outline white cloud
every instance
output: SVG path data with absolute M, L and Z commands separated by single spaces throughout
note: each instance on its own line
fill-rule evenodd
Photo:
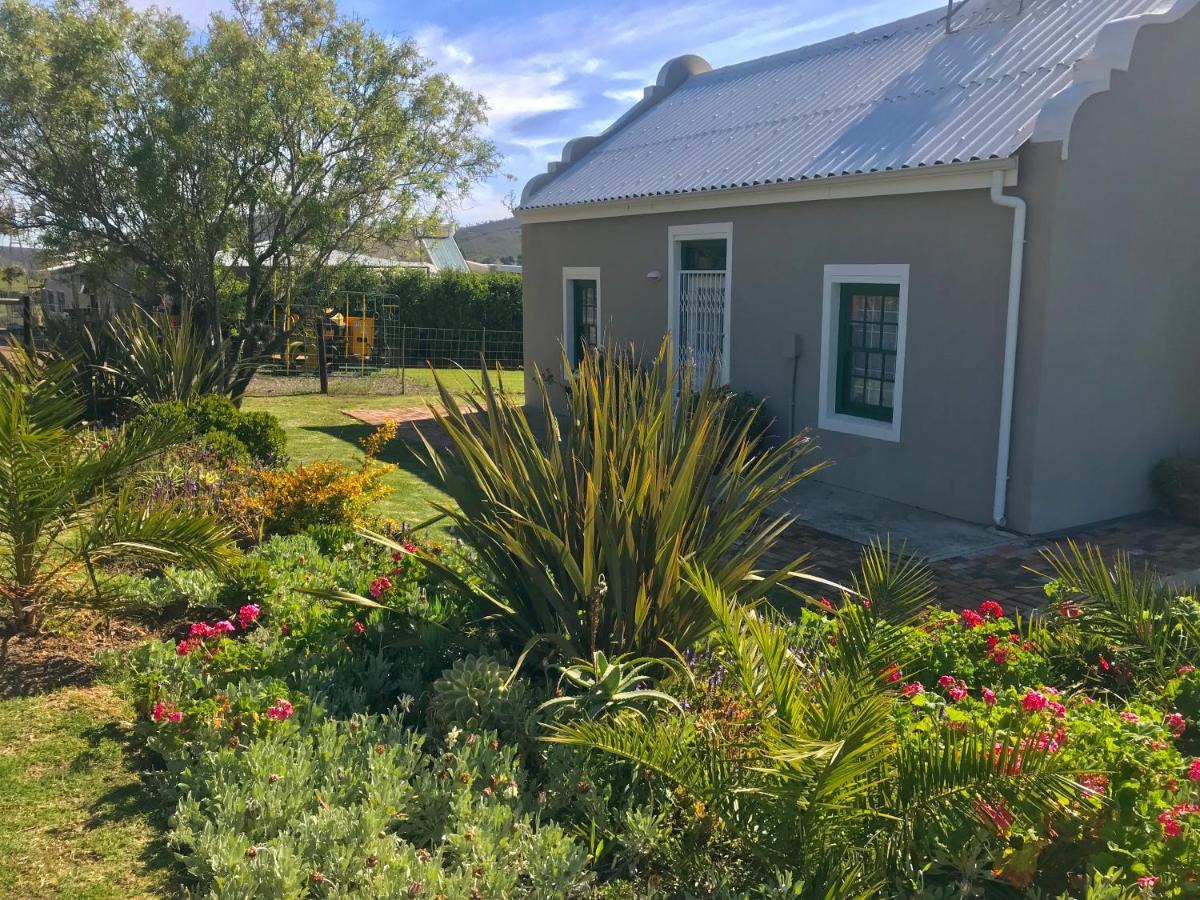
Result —
M 644 88 L 631 88 L 627 89 L 612 89 L 603 91 L 603 96 L 616 101 L 629 104 L 633 104 L 641 100 L 644 95 Z

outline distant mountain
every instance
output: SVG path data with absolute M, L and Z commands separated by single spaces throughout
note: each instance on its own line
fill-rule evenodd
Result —
M 515 217 L 459 228 L 455 234 L 455 239 L 466 259 L 486 263 L 521 264 L 521 225 Z

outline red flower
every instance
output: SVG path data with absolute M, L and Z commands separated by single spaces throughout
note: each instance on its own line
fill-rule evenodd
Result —
M 244 630 L 256 622 L 259 617 L 261 612 L 260 607 L 256 604 L 245 604 L 238 611 L 238 625 Z
M 1139 720 L 1139 716 L 1131 711 L 1125 711 L 1120 713 L 1120 717 L 1125 721 L 1129 723 L 1137 723 Z
M 1200 782 L 1200 758 L 1195 758 L 1190 764 L 1188 772 L 1188 779 L 1194 782 Z
M 939 687 L 943 688 L 943 689 L 951 687 L 955 685 L 956 681 L 953 676 L 946 674 L 939 677 L 938 682 Z
M 369 588 L 370 595 L 374 598 L 378 598 L 386 591 L 391 589 L 392 585 L 391 581 L 385 577 L 379 577 L 372 581 Z
M 993 634 L 988 636 L 986 640 L 986 645 L 988 650 L 991 651 L 995 649 L 999 642 L 999 637 Z
M 216 636 L 235 633 L 236 629 L 232 622 L 227 619 L 216 622 L 212 627 L 212 634 Z
M 983 701 L 988 705 L 994 705 L 996 702 L 996 695 L 990 688 L 983 688 L 981 693 Z
M 353 624 L 353 628 L 356 633 L 360 635 L 365 634 L 366 629 L 365 628 L 361 621 L 356 620 Z
M 1004 665 L 1010 660 L 1010 652 L 1008 648 L 1000 646 L 994 649 L 991 654 L 991 658 L 996 665 Z
M 172 724 L 178 724 L 182 721 L 183 713 L 177 710 L 173 710 L 167 713 L 167 720 Z
M 989 599 L 980 604 L 978 608 L 979 613 L 985 617 L 998 618 L 1002 616 L 1003 612 L 1002 608 L 998 602 Z
M 1185 675 L 1192 672 L 1196 670 L 1196 665 L 1186 664 L 1179 667 L 1176 673 L 1180 675 Z
M 1052 711 L 1056 718 L 1065 718 L 1066 714 L 1066 709 L 1064 705 L 1057 702 L 1051 701 L 1048 705 L 1051 711 Z
M 211 637 L 214 633 L 213 627 L 203 622 L 196 622 L 191 625 L 188 633 L 189 637 L 201 639 Z
M 155 705 L 151 714 L 152 721 L 159 722 L 166 716 L 167 710 L 166 705 L 159 701 Z
M 819 602 L 823 609 L 829 612 L 833 612 L 834 608 L 832 604 L 827 597 L 821 597 Z
M 952 702 L 959 702 L 967 697 L 967 688 L 961 683 L 950 688 L 947 693 Z
M 913 697 L 918 694 L 924 693 L 924 688 L 921 682 L 916 681 L 905 684 L 901 691 L 902 696 L 909 698 Z
M 960 620 L 964 628 L 970 630 L 983 624 L 983 618 L 976 611 L 965 609 L 960 612 Z
M 1164 718 L 1164 723 L 1172 732 L 1176 736 L 1182 735 L 1186 729 L 1187 725 L 1185 718 L 1179 712 L 1169 712 Z
M 186 656 L 202 642 L 199 638 L 189 638 L 179 642 L 176 649 L 179 656 Z

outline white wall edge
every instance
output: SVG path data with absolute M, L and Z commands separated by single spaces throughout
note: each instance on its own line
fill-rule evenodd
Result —
M 1177 21 L 1193 9 L 1200 0 L 1173 0 L 1169 6 L 1152 12 L 1111 20 L 1100 29 L 1092 51 L 1075 64 L 1072 83 L 1047 101 L 1038 113 L 1030 140 L 1038 143 L 1060 141 L 1062 145 L 1062 159 L 1068 159 L 1071 127 L 1078 111 L 1089 97 L 1110 90 L 1112 71 L 1128 71 L 1139 32 L 1145 25 L 1168 24 Z

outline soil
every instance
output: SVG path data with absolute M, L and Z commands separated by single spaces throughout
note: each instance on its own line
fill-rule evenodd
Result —
M 108 620 L 104 622 L 87 623 L 74 637 L 57 634 L 16 635 L 4 630 L 0 622 L 0 699 L 45 694 L 64 687 L 88 687 L 94 682 L 99 670 L 96 659 L 99 652 L 127 650 L 170 629 L 162 627 L 150 628 L 146 624 L 124 620 Z

